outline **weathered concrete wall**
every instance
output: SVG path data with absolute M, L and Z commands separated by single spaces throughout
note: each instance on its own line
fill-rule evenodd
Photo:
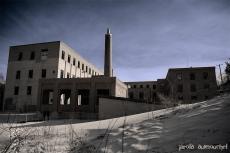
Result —
M 149 104 L 145 103 L 132 102 L 131 100 L 126 100 L 123 98 L 99 98 L 99 119 L 106 119 L 110 118 L 119 117 L 127 115 L 131 115 L 135 114 L 142 113 L 153 110 L 156 110 L 164 108 L 164 106 L 160 105 Z
M 170 89 L 170 94 L 171 98 L 172 98 L 179 101 L 180 100 L 184 103 L 191 103 L 195 102 L 209 99 L 215 96 L 216 94 L 217 89 L 216 78 L 215 67 L 196 67 L 192 68 L 177 68 L 169 69 L 166 79 L 169 81 Z M 194 85 L 196 89 L 193 92 L 191 89 L 191 85 Z M 178 89 L 178 85 L 182 85 L 182 89 L 180 92 Z M 204 78 L 204 73 L 206 73 L 208 78 Z M 193 74 L 195 78 L 191 79 L 191 78 L 191 74 Z M 205 85 L 209 85 L 206 89 Z M 193 97 L 197 97 L 195 99 L 191 98 Z

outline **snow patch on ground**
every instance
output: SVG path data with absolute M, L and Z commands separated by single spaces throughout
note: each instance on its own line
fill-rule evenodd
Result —
M 160 110 L 139 114 L 123 117 L 91 122 L 80 123 L 83 121 L 77 120 L 64 120 L 41 122 L 37 122 L 21 124 L 2 124 L 0 130 L 0 149 L 6 148 L 6 146 L 12 143 L 8 151 L 16 150 L 19 152 L 63 152 L 104 152 L 109 153 L 126 152 L 131 153 L 146 152 L 159 153 L 192 152 L 196 153 L 205 152 L 210 152 L 210 150 L 200 150 L 196 149 L 190 150 L 183 150 L 179 151 L 179 145 L 192 144 L 196 146 L 199 144 L 230 144 L 230 128 L 229 124 L 230 114 L 230 95 L 223 95 L 210 100 L 198 103 L 182 105 L 176 107 Z M 220 152 L 218 149 L 211 152 Z

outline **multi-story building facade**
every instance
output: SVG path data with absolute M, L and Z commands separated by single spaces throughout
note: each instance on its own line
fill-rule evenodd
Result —
M 151 81 L 129 82 L 125 82 L 129 86 L 128 90 L 129 98 L 134 99 L 142 99 L 150 103 L 158 103 L 161 101 L 160 94 L 163 96 L 168 97 L 176 103 L 180 102 L 185 103 L 190 103 L 210 99 L 216 95 L 217 87 L 216 78 L 215 67 L 193 67 L 189 68 L 173 68 L 169 69 L 167 74 L 166 79 L 159 79 L 156 81 Z
M 158 103 L 159 101 L 159 99 L 157 95 L 158 90 L 157 81 L 137 81 L 135 82 L 125 82 L 128 86 L 128 97 L 131 99 L 135 99 L 142 100 L 146 101 L 150 103 Z
M 37 100 L 38 93 L 39 79 L 46 78 L 81 78 L 90 77 L 94 75 L 99 75 L 103 74 L 100 70 L 93 65 L 78 54 L 70 47 L 63 42 L 59 41 L 51 42 L 32 44 L 26 45 L 14 46 L 10 47 L 8 65 L 6 81 L 4 104 L 4 110 L 28 111 L 32 111 L 36 110 L 38 105 Z
M 191 103 L 195 102 L 209 99 L 215 96 L 216 96 L 217 88 L 216 78 L 215 67 L 193 67 L 189 68 L 173 68 L 169 69 L 167 74 L 166 79 L 168 82 L 170 91 L 169 96 L 173 99 L 178 101 L 182 101 L 184 103 Z

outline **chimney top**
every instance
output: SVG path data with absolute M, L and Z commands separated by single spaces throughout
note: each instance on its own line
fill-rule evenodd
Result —
M 110 34 L 110 30 L 111 29 L 107 28 L 107 34 Z

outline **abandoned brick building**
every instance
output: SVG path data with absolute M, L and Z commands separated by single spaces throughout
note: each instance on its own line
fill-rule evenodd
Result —
M 10 48 L 4 98 L 3 105 L 4 111 L 30 112 L 39 111 L 45 114 L 56 116 L 68 117 L 71 115 L 77 117 L 80 115 L 95 117 L 98 112 L 99 100 L 101 96 L 114 97 L 120 97 L 127 98 L 134 101 L 141 101 L 153 104 L 161 104 L 160 94 L 187 103 L 208 99 L 216 95 L 216 84 L 215 67 L 185 68 L 169 69 L 168 73 L 165 79 L 159 79 L 155 81 L 123 82 L 113 75 L 112 62 L 112 35 L 108 29 L 105 35 L 105 39 L 104 72 L 83 58 L 66 44 L 60 41 L 23 45 L 10 47 Z

